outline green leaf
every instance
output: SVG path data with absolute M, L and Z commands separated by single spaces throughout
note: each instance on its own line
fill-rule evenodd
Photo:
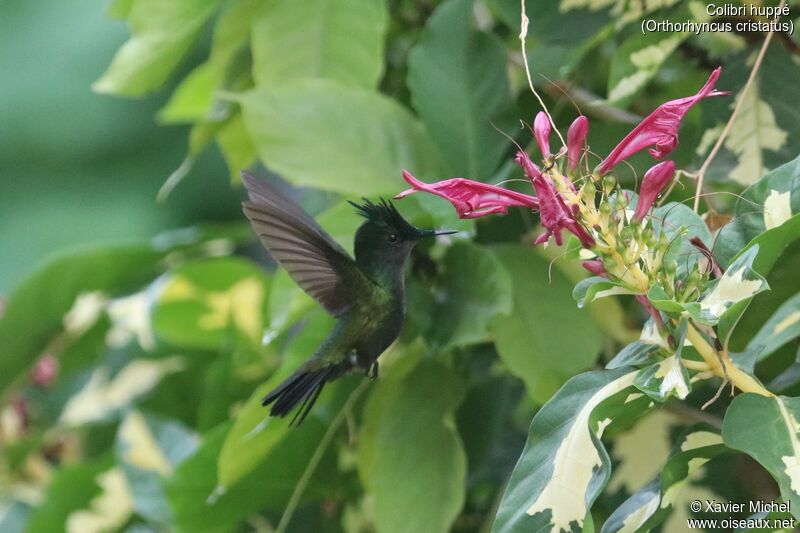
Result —
M 490 322 L 498 353 L 513 375 L 522 378 L 531 397 L 539 403 L 544 403 L 570 376 L 592 367 L 600 350 L 602 339 L 598 326 L 588 312 L 578 309 L 569 299 L 571 282 L 557 269 L 550 270 L 548 261 L 533 250 L 518 246 L 503 246 L 492 249 L 512 279 L 513 305 L 510 314 L 498 316 Z
M 662 311 L 669 313 L 682 313 L 685 309 L 684 305 L 676 301 L 666 293 L 664 289 L 659 284 L 653 284 L 647 293 L 647 297 L 654 307 Z
M 438 7 L 428 22 L 420 39 L 409 55 L 409 68 L 407 80 L 413 104 L 447 161 L 449 174 L 486 179 L 492 175 L 508 147 L 508 140 L 499 132 L 510 132 L 514 124 L 513 109 L 506 69 L 506 51 L 502 41 L 495 36 L 473 29 L 472 14 L 474 0 L 450 0 Z
M 762 465 L 777 482 L 783 499 L 791 504 L 792 514 L 800 518 L 800 425 L 797 420 L 800 415 L 800 398 L 791 398 L 779 396 L 767 397 L 752 393 L 743 393 L 734 398 L 726 412 L 722 432 L 724 442 L 726 446 L 746 453 Z
M 249 167 L 253 164 L 257 157 L 257 150 L 248 133 L 241 113 L 237 112 L 219 131 L 216 139 L 220 150 L 225 160 L 229 170 L 232 183 L 238 183 L 240 179 L 240 171 Z
M 456 430 L 453 415 L 463 396 L 462 384 L 450 369 L 436 363 L 430 362 L 418 365 L 409 375 L 391 374 L 378 382 L 365 407 L 358 461 L 359 474 L 374 502 L 373 512 L 376 530 L 396 533 L 425 531 L 432 533 L 447 532 L 464 504 L 466 473 L 466 458 L 461 441 Z
M 169 101 L 158 113 L 159 121 L 169 124 L 213 119 L 218 120 L 227 116 L 229 111 L 213 109 L 215 104 L 224 107 L 231 106 L 229 102 L 215 102 L 215 92 L 220 89 L 231 88 L 242 76 L 244 69 L 237 62 L 242 62 L 239 56 L 248 51 L 248 47 L 253 19 L 260 9 L 260 3 L 256 0 L 229 0 L 215 23 L 209 58 L 186 76 L 174 91 Z M 249 78 L 249 64 L 247 64 L 247 74 Z
M 656 478 L 633 494 L 611 514 L 604 524 L 601 533 L 614 533 L 622 531 L 649 531 L 661 524 L 670 514 L 676 502 L 677 496 L 692 474 L 709 460 L 726 451 L 719 433 L 711 428 L 703 425 L 696 425 L 689 429 L 683 436 Z
M 258 465 L 277 446 L 287 433 L 292 431 L 287 420 L 268 416 L 269 410 L 261 405 L 263 397 L 278 385 L 312 355 L 328 334 L 333 325 L 333 319 L 324 312 L 318 310 L 309 316 L 309 320 L 298 335 L 291 343 L 284 354 L 281 366 L 268 380 L 256 389 L 236 416 L 233 426 L 225 438 L 218 460 L 218 476 L 220 487 L 232 487 Z M 317 416 L 324 407 L 331 391 L 326 389 L 308 417 Z
M 757 237 L 765 249 L 775 249 L 774 259 L 769 263 L 770 267 L 784 247 L 798 235 L 796 215 L 800 213 L 800 156 L 794 160 L 774 169 L 744 191 L 736 204 L 734 221 L 721 228 L 714 251 L 717 259 L 724 268 Z M 770 271 L 761 264 L 757 264 L 756 267 L 764 276 Z
M 644 88 L 657 74 L 659 69 L 676 49 L 682 43 L 689 37 L 689 33 L 679 33 L 667 32 L 653 35 L 636 32 L 625 40 L 615 51 L 612 59 L 608 82 L 608 94 L 607 101 L 611 104 L 621 106 L 625 105 Z
M 123 246 L 102 248 L 62 254 L 52 259 L 35 271 L 12 292 L 6 304 L 5 312 L 0 322 L 0 344 L 3 348 L 3 354 L 0 358 L 0 390 L 4 389 L 20 374 L 36 361 L 53 337 L 62 332 L 64 318 L 80 295 L 94 293 L 101 295 L 117 295 L 132 291 L 156 277 L 160 270 L 159 260 L 164 255 L 147 246 Z
M 624 295 L 635 294 L 635 292 L 620 284 L 613 282 L 601 277 L 590 277 L 582 280 L 576 284 L 573 290 L 572 295 L 579 308 L 582 308 L 593 301 L 609 296 L 616 295 Z
M 437 319 L 431 322 L 428 336 L 432 345 L 441 351 L 456 346 L 461 346 L 485 341 L 487 337 L 487 328 L 491 319 L 499 314 L 508 314 L 511 310 L 511 279 L 502 265 L 492 253 L 485 249 L 461 240 L 448 249 L 442 264 L 442 284 L 436 288 L 436 302 L 432 313 Z
M 723 146 L 738 158 L 736 166 L 726 174 L 728 178 L 744 185 L 753 183 L 768 170 L 765 159 L 765 151 L 779 152 L 787 142 L 788 134 L 778 123 L 776 114 L 772 104 L 775 100 L 766 100 L 762 92 L 764 73 L 755 77 L 747 92 L 741 91 L 730 105 L 730 109 L 739 107 L 737 116 Z M 783 77 L 794 72 L 794 69 L 783 69 L 782 83 L 792 83 Z
M 264 164 L 294 184 L 356 195 L 394 195 L 404 187 L 400 171 L 405 167 L 421 176 L 438 177 L 438 157 L 421 125 L 405 110 L 389 98 L 370 92 L 349 88 L 324 80 L 305 80 L 270 88 L 260 88 L 244 94 L 241 101 L 245 122 Z
M 800 336 L 800 292 L 782 304 L 767 321 L 747 345 L 748 349 L 754 349 L 761 348 L 757 356 L 758 361 L 762 360 L 772 354 L 788 342 Z
M 171 477 L 165 479 L 165 492 L 175 519 L 173 529 L 178 533 L 190 532 L 219 533 L 234 531 L 249 515 L 269 509 L 279 514 L 286 505 L 293 490 L 325 430 L 325 426 L 315 416 L 309 416 L 298 429 L 287 432 L 287 436 L 259 463 L 253 466 L 239 482 L 229 487 L 219 486 L 217 478 L 217 461 L 230 424 L 223 424 L 206 434 L 197 452 L 182 463 Z M 316 500 L 323 496 L 329 497 L 337 494 L 337 486 L 327 479 L 334 478 L 335 456 L 327 453 L 320 463 L 320 467 L 310 481 L 302 501 Z
M 197 348 L 217 348 L 228 340 L 232 332 L 236 332 L 254 345 L 260 344 L 267 320 L 265 312 L 269 289 L 269 280 L 261 269 L 248 261 L 237 258 L 214 258 L 189 262 L 171 272 L 166 279 L 159 282 L 160 288 L 152 314 L 154 330 L 159 338 L 173 345 Z
M 606 369 L 610 370 L 627 366 L 640 366 L 654 362 L 654 355 L 666 345 L 652 342 L 648 340 L 640 339 L 626 346 L 606 365 Z
M 160 417 L 131 410 L 126 415 L 119 427 L 116 446 L 117 460 L 125 474 L 135 510 L 140 516 L 164 525 L 171 524 L 171 516 L 161 484 L 161 477 L 170 474 L 177 465 L 196 450 L 198 443 L 196 435 L 182 424 L 172 420 L 167 420 Z
M 649 398 L 630 392 L 637 372 L 624 368 L 619 370 L 589 372 L 578 375 L 569 380 L 535 416 L 531 424 L 526 445 L 512 475 L 500 505 L 492 531 L 496 533 L 525 532 L 549 532 L 572 531 L 583 526 L 592 504 L 610 477 L 610 460 L 600 438 L 605 427 L 616 418 L 631 418 L 649 406 Z
M 71 514 L 87 506 L 92 498 L 96 496 L 101 490 L 96 481 L 97 477 L 111 466 L 111 460 L 107 457 L 91 461 L 86 461 L 76 465 L 66 466 L 60 469 L 49 483 L 43 497 L 43 501 L 32 511 L 25 531 L 32 533 L 47 533 L 64 530 Z
M 253 75 L 259 87 L 272 87 L 290 80 L 309 78 L 323 78 L 337 81 L 344 85 L 374 90 L 383 71 L 384 41 L 388 20 L 387 5 L 381 0 L 306 0 L 300 10 L 294 0 L 274 0 L 264 4 L 259 15 L 253 23 Z
M 186 54 L 202 28 L 215 11 L 220 0 L 177 0 L 166 2 L 158 0 L 134 0 L 127 17 L 133 36 L 119 49 L 107 70 L 91 87 L 97 92 L 128 96 L 141 96 L 161 86 Z

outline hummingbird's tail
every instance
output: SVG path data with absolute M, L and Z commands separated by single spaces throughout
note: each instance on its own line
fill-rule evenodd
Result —
M 320 368 L 310 369 L 302 368 L 286 379 L 272 391 L 263 398 L 262 405 L 266 407 L 271 404 L 270 416 L 284 417 L 299 404 L 301 404 L 290 425 L 300 425 L 318 398 L 321 391 L 325 384 L 341 376 L 349 371 L 353 365 L 348 361 L 332 364 Z

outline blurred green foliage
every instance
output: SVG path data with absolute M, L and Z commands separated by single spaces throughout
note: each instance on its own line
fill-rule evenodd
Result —
M 505 217 L 462 221 L 441 198 L 417 195 L 396 204 L 414 224 L 461 229 L 459 236 L 419 246 L 408 270 L 408 316 L 401 338 L 381 359 L 381 378 L 372 384 L 352 375 L 329 386 L 301 428 L 289 429 L 285 420 L 268 418 L 259 400 L 313 352 L 333 322 L 258 246 L 239 209 L 238 170 L 248 167 L 291 186 L 292 193 L 347 250 L 360 220 L 344 200 L 363 196 L 391 196 L 404 188 L 403 167 L 427 181 L 457 176 L 527 188 L 510 157 L 532 139 L 518 121 L 530 122 L 539 107 L 527 86 L 519 46 L 518 0 L 313 0 L 196 0 L 34 1 L 0 0 L 0 251 L 0 291 L 4 302 L 0 328 L 0 531 L 219 531 L 474 532 L 498 531 L 529 531 L 524 499 L 546 486 L 557 443 L 581 421 L 580 439 L 596 444 L 607 420 L 626 414 L 608 428 L 609 448 L 597 445 L 596 476 L 578 498 L 591 505 L 583 523 L 612 530 L 668 485 L 664 478 L 623 478 L 650 452 L 650 440 L 635 433 L 633 446 L 615 441 L 648 408 L 645 395 L 628 401 L 603 389 L 611 383 L 632 384 L 623 370 L 595 371 L 627 345 L 625 364 L 649 363 L 653 350 L 633 343 L 646 316 L 627 300 L 606 299 L 578 309 L 570 295 L 584 274 L 564 249 L 530 247 L 538 232 L 536 215 L 516 209 Z M 640 35 L 641 17 L 705 20 L 697 2 L 529 1 L 528 53 L 533 80 L 563 131 L 579 110 L 591 118 L 590 149 L 601 158 L 639 119 L 665 100 L 693 94 L 717 64 L 725 67 L 719 88 L 739 92 L 761 39 L 754 34 Z M 776 38 L 730 138 L 709 172 L 711 191 L 738 192 L 799 153 L 797 40 L 783 35 Z M 730 475 L 731 483 L 706 478 L 681 497 L 717 494 L 736 501 L 779 497 L 765 469 L 719 452 L 716 442 L 667 459 L 669 480 L 685 483 L 694 453 Z M 722 193 L 708 198 L 711 207 L 741 216 L 718 249 L 726 263 L 755 237 L 771 249 L 769 267 L 796 237 L 796 220 L 769 231 L 747 222 L 747 202 Z M 716 98 L 696 107 L 685 119 L 674 158 L 680 168 L 697 168 L 727 119 L 734 99 Z M 794 243 L 767 278 L 774 289 L 744 314 L 731 345 L 743 351 L 771 314 L 800 287 L 789 266 L 799 253 Z M 685 405 L 658 419 L 661 448 L 677 450 L 699 420 L 718 425 L 730 399 L 724 395 L 707 413 L 698 409 L 715 391 L 699 383 Z M 799 388 L 793 345 L 781 344 L 755 370 L 790 392 Z M 764 206 L 767 183 L 795 183 L 798 173 L 788 166 L 746 191 L 744 199 Z M 651 161 L 643 153 L 619 177 L 631 189 Z M 703 224 L 690 209 L 668 205 L 673 221 Z M 737 400 L 741 419 L 778 409 Z M 679 530 L 687 507 L 677 500 L 665 527 Z M 687 180 L 670 195 L 677 203 L 692 196 L 693 181 Z M 620 466 L 611 491 L 599 494 L 612 468 Z M 58 361 L 54 377 L 42 379 L 49 356 Z M 757 456 L 748 442 L 735 447 Z

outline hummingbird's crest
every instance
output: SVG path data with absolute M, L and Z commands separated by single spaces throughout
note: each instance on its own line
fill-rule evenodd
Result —
M 411 239 L 418 235 L 420 230 L 406 221 L 392 203 L 380 197 L 379 203 L 374 203 L 370 200 L 366 198 L 362 198 L 363 204 L 347 201 L 357 210 L 358 214 L 362 216 L 369 221 L 387 226 L 404 238 Z

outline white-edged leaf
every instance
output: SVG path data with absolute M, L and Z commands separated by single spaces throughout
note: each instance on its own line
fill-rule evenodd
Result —
M 704 425 L 696 425 L 689 429 L 680 440 L 675 450 L 662 469 L 660 475 L 633 494 L 611 514 L 604 524 L 601 533 L 648 531 L 662 523 L 670 513 L 680 491 L 694 472 L 712 458 L 727 451 L 718 432 Z
M 666 341 L 661 335 L 654 321 L 651 319 L 644 324 L 639 339 L 627 345 L 606 365 L 606 369 L 609 370 L 629 366 L 639 366 L 655 362 L 655 354 L 660 350 L 668 346 Z
M 116 444 L 117 462 L 125 475 L 135 510 L 141 516 L 167 526 L 172 518 L 161 483 L 162 476 L 170 475 L 182 460 L 194 453 L 200 443 L 197 435 L 177 421 L 164 419 L 155 415 L 145 414 L 137 410 L 131 410 L 126 414 L 119 427 Z
M 601 277 L 591 277 L 583 280 L 576 285 L 573 291 L 573 296 L 579 307 L 583 307 L 594 300 L 613 295 L 626 295 L 635 294 L 635 292 L 620 284 L 613 282 Z
M 740 92 L 731 104 L 731 109 L 740 104 L 739 113 L 730 132 L 723 145 L 738 157 L 738 164 L 729 174 L 730 179 L 746 185 L 755 182 L 768 170 L 764 161 L 764 150 L 779 151 L 783 146 L 787 139 L 788 134 L 776 123 L 775 114 L 771 106 L 761 98 L 760 81 L 756 78 L 746 93 Z
M 165 375 L 182 370 L 185 367 L 183 357 L 176 356 L 168 358 L 152 360 L 146 359 L 137 359 L 132 361 L 112 376 L 108 366 L 101 366 L 94 371 L 82 389 L 65 404 L 58 423 L 67 426 L 74 426 L 102 420 L 128 405 L 135 399 L 149 392 Z
M 709 289 L 699 302 L 701 310 L 711 323 L 718 322 L 729 309 L 736 304 L 743 301 L 748 301 L 754 296 L 770 288 L 763 276 L 753 270 L 752 266 L 759 251 L 759 245 L 750 248 L 736 259 L 724 272 L 723 276 L 710 285 Z
M 744 393 L 735 398 L 726 411 L 722 435 L 726 446 L 746 453 L 762 465 L 777 482 L 783 499 L 791 504 L 792 515 L 800 518 L 800 422 L 800 398 L 792 398 L 780 396 L 768 397 L 752 393 Z
M 637 414 L 650 405 L 649 398 L 642 396 L 627 402 L 629 390 L 633 385 L 637 370 L 623 369 L 587 372 L 576 376 L 566 383 L 536 415 L 531 424 L 527 443 L 512 475 L 500 505 L 493 528 L 494 533 L 527 532 L 541 532 L 556 533 L 582 527 L 593 502 L 606 483 L 610 474 L 610 461 L 600 438 L 604 429 L 615 417 Z

